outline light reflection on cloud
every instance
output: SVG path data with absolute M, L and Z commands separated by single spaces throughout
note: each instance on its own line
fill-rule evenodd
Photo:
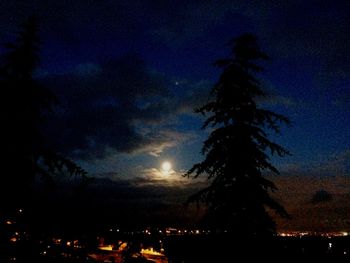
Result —
M 195 180 L 183 176 L 187 171 L 182 169 L 178 170 L 172 168 L 165 173 L 160 166 L 160 168 L 151 167 L 153 168 L 143 168 L 139 170 L 139 176 L 138 180 L 133 181 L 140 185 L 157 185 L 182 187 L 186 187 L 190 185 L 201 184 L 203 183 L 203 187 L 207 183 L 207 179 L 203 177 Z

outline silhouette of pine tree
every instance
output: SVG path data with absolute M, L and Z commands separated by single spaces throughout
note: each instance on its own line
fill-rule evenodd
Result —
M 274 234 L 275 230 L 275 224 L 266 208 L 274 210 L 283 217 L 288 217 L 287 213 L 281 205 L 270 197 L 269 190 L 275 190 L 276 186 L 263 175 L 263 171 L 269 171 L 278 175 L 278 170 L 270 163 L 268 152 L 282 156 L 289 154 L 284 148 L 268 139 L 267 130 L 279 133 L 281 123 L 289 123 L 288 119 L 281 115 L 259 107 L 256 102 L 257 98 L 265 95 L 258 80 L 254 75 L 264 69 L 255 62 L 268 59 L 267 55 L 260 51 L 256 38 L 252 35 L 246 34 L 230 41 L 232 57 L 216 61 L 215 65 L 223 69 L 219 79 L 211 91 L 212 100 L 195 111 L 209 117 L 204 121 L 203 129 L 209 127 L 213 130 L 204 144 L 202 152 L 205 156 L 203 161 L 193 166 L 185 175 L 196 177 L 203 175 L 207 175 L 212 184 L 189 198 L 189 202 L 204 202 L 207 207 L 207 212 L 203 219 L 204 225 L 221 230 L 226 230 L 239 235 L 257 236 Z
M 32 248 L 34 232 L 30 231 L 37 216 L 33 205 L 34 199 L 33 194 L 34 184 L 37 176 L 52 186 L 55 176 L 69 175 L 79 179 L 81 183 L 78 187 L 83 188 L 90 180 L 85 171 L 72 161 L 58 154 L 47 146 L 48 145 L 40 131 L 40 127 L 47 119 L 56 100 L 54 95 L 45 87 L 39 84 L 33 76 L 39 64 L 39 48 L 38 25 L 36 17 L 31 17 L 22 25 L 15 42 L 6 45 L 7 53 L 2 56 L 0 67 L 0 90 L 1 94 L 0 109 L 0 121 L 1 125 L 0 134 L 0 165 L 1 169 L 0 188 L 0 214 L 2 219 L 7 219 L 11 224 L 7 225 L 1 222 L 0 229 L 0 248 L 2 252 L 0 256 L 0 262 L 8 262 L 10 258 L 16 258 L 16 262 L 29 262 L 33 256 L 39 255 L 38 251 Z M 18 234 L 18 241 L 14 243 L 10 241 L 15 230 Z
M 6 45 L 7 52 L 4 56 L 0 69 L 0 86 L 1 90 L 0 119 L 1 124 L 0 135 L 1 144 L 0 159 L 0 165 L 2 170 L 0 192 L 0 208 L 12 210 L 22 208 L 30 202 L 31 187 L 37 175 L 49 183 L 53 182 L 52 175 L 62 172 L 75 176 L 80 176 L 84 185 L 88 180 L 86 172 L 80 167 L 68 159 L 59 155 L 49 148 L 40 130 L 40 126 L 47 119 L 56 100 L 55 96 L 45 87 L 39 84 L 33 76 L 39 64 L 39 43 L 37 18 L 33 16 L 23 23 L 17 35 L 15 42 Z

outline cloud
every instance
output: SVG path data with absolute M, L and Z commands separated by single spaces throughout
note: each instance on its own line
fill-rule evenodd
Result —
M 170 130 L 165 128 L 160 130 L 154 127 L 151 129 L 147 129 L 141 133 L 145 143 L 137 149 L 136 148 L 135 153 L 147 153 L 153 156 L 158 157 L 165 150 L 182 144 L 195 137 L 195 135 L 189 132 L 179 132 L 175 130 Z
M 113 59 L 100 64 L 91 63 L 79 64 L 73 71 L 63 74 L 43 75 L 40 81 L 45 85 L 52 89 L 57 96 L 59 101 L 54 113 L 50 118 L 44 130 L 58 150 L 73 157 L 85 159 L 103 158 L 116 152 L 129 153 L 147 153 L 156 157 L 165 150 L 174 147 L 187 141 L 195 136 L 191 131 L 179 131 L 176 126 L 179 116 L 185 114 L 192 114 L 193 108 L 203 101 L 205 90 L 202 83 L 197 84 L 193 83 L 187 85 L 188 91 L 183 97 L 172 94 L 169 90 L 170 78 L 150 70 L 137 55 L 129 54 L 117 59 Z
M 58 97 L 60 103 L 55 110 L 55 114 L 46 127 L 46 132 L 56 144 L 60 151 L 81 157 L 103 157 L 110 151 L 132 152 L 142 147 L 150 141 L 154 143 L 154 138 L 146 138 L 135 128 L 134 121 L 160 121 L 168 114 L 160 108 L 156 111 L 154 106 L 160 98 L 167 96 L 167 89 L 162 78 L 151 73 L 136 55 L 129 55 L 115 60 L 111 60 L 101 65 L 87 64 L 79 66 L 75 72 L 60 75 L 48 76 L 42 80 Z M 139 105 L 144 101 L 149 102 L 151 106 L 143 108 Z M 159 144 L 164 144 L 164 138 L 160 135 Z
M 137 184 L 144 186 L 145 185 L 149 185 L 147 186 L 153 185 L 174 186 L 181 187 L 187 185 L 189 182 L 189 180 L 181 176 L 184 174 L 184 171 L 174 171 L 176 170 L 172 169 L 169 171 L 163 171 L 162 169 L 156 168 L 145 168 L 140 171 L 140 176 L 137 181 Z
M 204 188 L 210 182 L 205 178 L 200 178 L 195 180 L 182 176 L 187 172 L 184 170 L 177 170 L 176 168 L 172 168 L 168 171 L 164 171 L 162 168 L 152 167 L 146 168 L 148 167 L 139 167 L 136 173 L 140 175 L 135 178 L 133 182 L 137 185 L 142 187 L 145 186 L 153 186 L 157 187 L 160 186 L 164 186 L 182 188 L 196 188 L 194 189 Z

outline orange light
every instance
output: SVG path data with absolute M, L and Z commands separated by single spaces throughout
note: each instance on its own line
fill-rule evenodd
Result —
M 108 246 L 104 246 L 98 247 L 98 249 L 106 251 L 112 251 L 113 250 L 113 246 L 111 245 L 106 245 Z

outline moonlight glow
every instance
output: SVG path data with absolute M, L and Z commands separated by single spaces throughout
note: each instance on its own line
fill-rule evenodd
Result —
M 170 162 L 166 161 L 164 163 L 163 161 L 161 168 L 162 168 L 162 172 L 165 174 L 168 174 L 171 170 L 172 167 Z

